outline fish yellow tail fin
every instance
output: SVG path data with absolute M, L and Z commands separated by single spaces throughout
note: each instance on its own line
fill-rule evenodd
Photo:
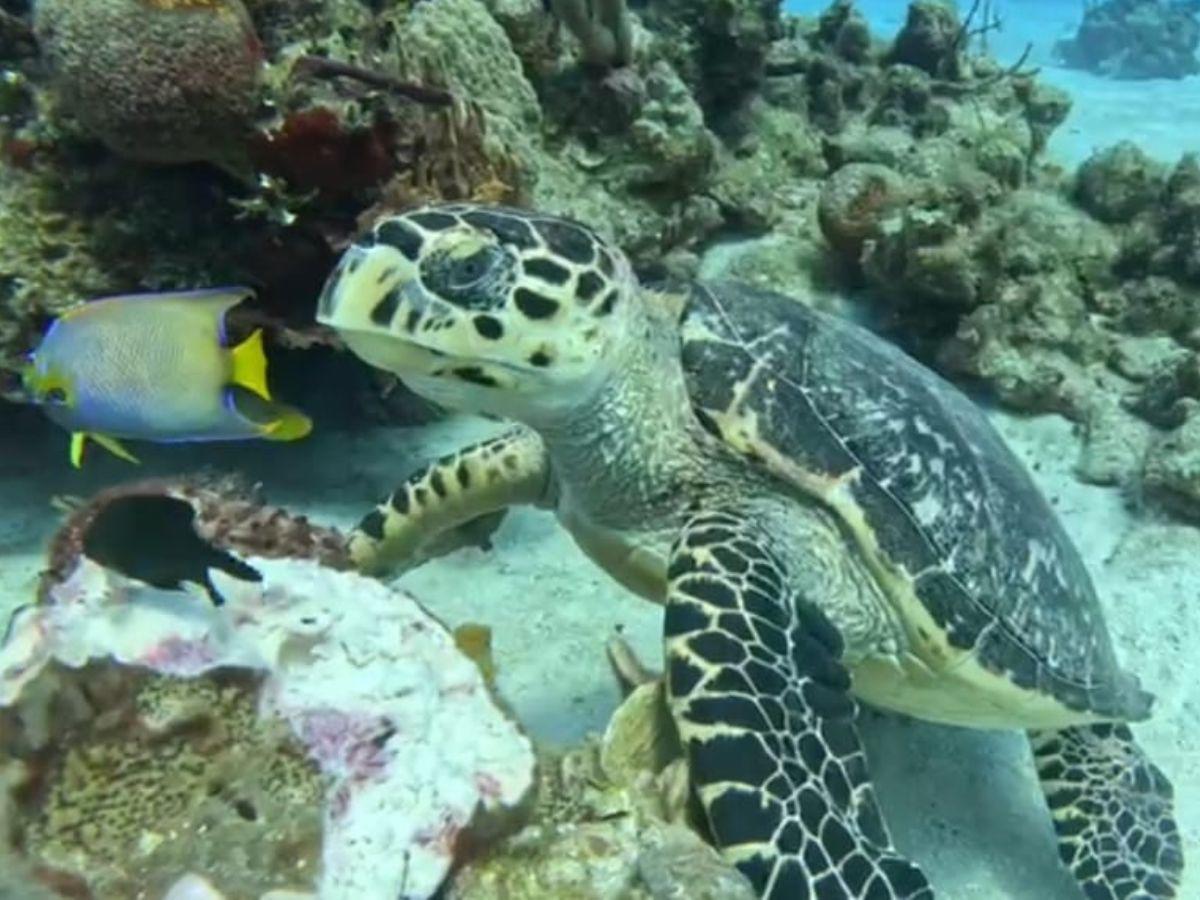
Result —
M 266 360 L 263 348 L 263 341 L 261 329 L 256 329 L 251 335 L 230 351 L 232 363 L 231 380 L 233 384 L 240 386 L 267 400 L 271 400 L 266 379 Z

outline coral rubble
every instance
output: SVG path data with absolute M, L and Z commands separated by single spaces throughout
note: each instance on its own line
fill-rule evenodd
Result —
M 543 753 L 539 770 L 538 802 L 531 823 L 461 872 L 449 888 L 448 897 L 454 900 L 538 900 L 549 897 L 570 897 L 582 900 L 666 900 L 683 897 L 696 900 L 749 900 L 755 895 L 747 880 L 704 841 L 689 808 L 686 764 L 666 705 L 663 681 L 649 673 L 631 688 L 603 733 L 567 750 Z M 632 654 L 618 641 L 613 648 L 629 662 Z

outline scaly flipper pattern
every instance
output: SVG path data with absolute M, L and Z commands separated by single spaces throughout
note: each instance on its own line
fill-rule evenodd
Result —
M 811 598 L 800 596 L 789 577 L 779 537 L 768 535 L 747 510 L 694 513 L 670 554 L 665 634 L 668 686 L 673 712 L 688 755 L 692 778 L 718 848 L 748 877 L 765 900 L 864 898 L 924 900 L 934 895 L 920 870 L 894 850 L 878 807 L 855 725 L 856 706 L 850 695 L 850 676 L 841 661 L 842 637 Z
M 1176 896 L 1183 865 L 1182 843 L 1173 816 L 1173 791 L 1166 777 L 1146 756 L 1134 740 L 1129 728 L 1122 724 L 1099 724 L 1030 733 L 1035 763 L 1059 841 L 1060 858 L 1074 874 L 1088 900 L 1165 900 Z
M 363 518 L 350 537 L 350 554 L 358 570 L 376 575 L 410 568 L 438 554 L 439 539 L 452 529 L 492 515 L 512 505 L 541 502 L 549 487 L 549 466 L 543 443 L 531 430 L 518 428 L 448 455 L 414 473 L 387 498 Z

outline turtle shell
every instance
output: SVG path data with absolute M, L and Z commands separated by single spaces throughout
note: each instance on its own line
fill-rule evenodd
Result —
M 1090 575 L 1056 515 L 1025 469 L 978 408 L 956 388 L 869 330 L 811 309 L 788 297 L 739 284 L 694 285 L 681 318 L 683 366 L 698 417 L 710 430 L 751 461 L 825 504 L 835 512 L 885 591 L 900 602 L 909 633 L 963 652 L 986 672 L 1074 711 L 1099 718 L 1138 719 L 1148 716 L 1152 698 L 1118 664 Z

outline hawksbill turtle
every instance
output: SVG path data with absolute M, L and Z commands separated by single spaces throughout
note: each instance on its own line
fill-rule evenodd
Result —
M 764 898 L 927 898 L 933 893 L 921 869 L 895 849 L 881 814 L 856 726 L 856 697 L 883 708 L 953 725 L 1027 730 L 1064 862 L 1089 898 L 1172 898 L 1184 865 L 1169 783 L 1134 740 L 1127 723 L 1147 718 L 1153 699 L 1119 666 L 1088 572 L 1044 497 L 981 412 L 950 384 L 868 331 L 773 292 L 730 283 L 692 284 L 668 291 L 640 286 L 625 256 L 593 230 L 570 220 L 523 210 L 471 204 L 442 204 L 382 218 L 346 250 L 320 295 L 318 315 L 364 361 L 397 374 L 413 391 L 445 407 L 514 421 L 515 429 L 439 460 L 413 475 L 362 520 L 350 542 L 359 567 L 378 573 L 413 560 L 444 531 L 518 503 L 549 507 L 587 555 L 627 587 L 664 606 L 665 675 L 670 704 L 713 841 Z

